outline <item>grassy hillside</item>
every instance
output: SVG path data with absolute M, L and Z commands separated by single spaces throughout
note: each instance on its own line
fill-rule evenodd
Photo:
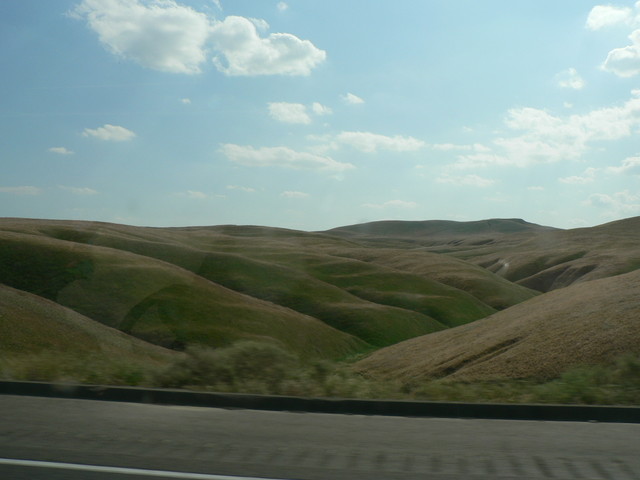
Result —
M 488 247 L 483 251 L 476 251 L 472 255 L 464 254 L 464 259 L 475 263 L 496 273 L 513 282 L 540 291 L 548 291 L 578 283 L 625 273 L 640 268 L 640 216 L 595 227 L 539 233 L 521 242 L 517 245 L 496 247 Z
M 386 221 L 337 228 L 326 232 L 347 239 L 374 246 L 384 246 L 407 250 L 413 253 L 419 249 L 433 253 L 444 254 L 479 266 L 509 281 L 532 290 L 545 292 L 577 283 L 620 274 L 640 268 L 640 216 L 593 227 L 563 230 L 533 224 L 517 219 L 496 219 L 472 222 L 432 221 L 416 222 Z M 433 278 L 442 282 L 446 277 Z M 494 306 L 498 303 L 488 303 Z
M 180 348 L 188 344 L 225 345 L 240 339 L 264 339 L 276 342 L 299 354 L 332 358 L 348 355 L 367 347 L 363 341 L 329 326 L 313 318 L 283 307 L 232 291 L 174 265 L 151 258 L 113 249 L 26 234 L 0 232 L 0 277 L 4 284 L 35 294 L 56 302 L 92 319 L 158 345 Z
M 512 219 L 471 222 L 379 222 L 313 233 L 277 228 L 231 225 L 207 227 L 153 228 L 91 222 L 15 219 L 0 219 L 0 283 L 57 303 L 89 319 L 151 343 L 180 350 L 196 343 L 220 348 L 242 340 L 265 341 L 303 357 L 340 359 L 412 339 L 447 338 L 461 331 L 473 331 L 491 320 L 491 325 L 510 325 L 513 312 L 520 312 L 519 332 L 536 319 L 539 312 L 552 311 L 540 291 L 558 290 L 557 307 L 574 298 L 573 290 L 560 288 L 577 282 L 588 285 L 581 295 L 588 300 L 593 279 L 618 275 L 640 267 L 640 217 L 586 229 L 558 230 Z M 427 352 L 456 352 L 453 342 L 423 347 Z M 513 348 L 508 338 L 488 347 L 489 353 Z M 454 377 L 467 369 L 442 367 Z M 578 304 L 566 308 L 580 312 Z M 451 355 L 466 358 L 462 351 Z M 543 340 L 534 336 L 532 345 Z M 465 337 L 461 344 L 474 343 Z M 390 372 L 398 370 L 389 362 Z
M 517 378 L 547 379 L 556 377 L 574 365 L 605 363 L 624 353 L 640 353 L 640 270 L 627 274 L 576 285 L 542 295 L 470 324 L 406 341 L 378 351 L 356 364 L 358 371 L 373 376 L 395 378 L 414 383 L 440 377 L 468 381 Z
M 38 296 L 0 284 L 0 351 L 2 355 L 34 353 L 49 351 L 61 354 L 70 351 L 86 354 L 99 353 L 110 356 L 124 356 L 133 359 L 142 358 L 156 360 L 165 360 L 173 358 L 174 352 L 140 340 L 94 321 L 70 309 Z
M 0 285 L 0 372 L 3 377 L 35 380 L 64 379 L 81 379 L 86 381 L 128 384 L 135 383 L 142 378 L 142 371 L 155 369 L 177 359 L 176 353 L 132 337 L 112 328 L 105 326 L 54 302 L 32 294 Z
M 201 227 L 158 229 L 75 222 L 13 220 L 5 222 L 5 229 L 90 245 L 98 245 L 159 259 L 191 271 L 200 277 L 246 295 L 280 305 L 320 320 L 328 325 L 355 336 L 372 345 L 383 346 L 454 325 L 466 323 L 493 313 L 494 309 L 479 299 L 461 290 L 421 276 L 398 272 L 383 266 L 343 257 L 345 250 L 362 248 L 351 242 L 324 235 L 260 227 Z
M 536 291 L 516 284 L 484 268 L 447 255 L 437 254 L 419 249 L 406 250 L 382 248 L 375 249 L 353 249 L 349 251 L 348 255 L 353 258 L 390 268 L 397 271 L 431 280 L 466 292 L 490 307 L 500 310 L 522 302 L 540 293 Z

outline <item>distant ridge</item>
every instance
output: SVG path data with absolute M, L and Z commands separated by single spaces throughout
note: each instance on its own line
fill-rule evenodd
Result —
M 491 243 L 509 236 L 531 234 L 559 230 L 554 228 L 531 223 L 521 219 L 491 219 L 465 222 L 444 220 L 406 221 L 390 220 L 365 223 L 339 227 L 322 232 L 328 234 L 370 245 L 397 247 L 425 246 L 430 247 L 441 245 L 481 245 Z
M 522 219 L 513 218 L 511 219 L 491 219 L 465 222 L 444 220 L 406 221 L 391 220 L 370 222 L 334 228 L 323 232 L 335 235 L 354 236 L 378 236 L 401 237 L 448 236 L 489 234 L 496 233 L 513 233 L 556 230 L 557 229 L 528 222 Z

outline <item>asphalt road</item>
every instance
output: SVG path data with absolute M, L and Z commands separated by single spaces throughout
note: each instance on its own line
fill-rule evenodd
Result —
M 479 479 L 640 480 L 640 424 L 632 424 L 378 417 L 183 407 L 0 395 L 0 478 L 8 480 L 108 480 L 175 479 L 228 480 L 225 476 L 312 480 L 371 479 L 375 480 L 424 479 L 434 480 Z

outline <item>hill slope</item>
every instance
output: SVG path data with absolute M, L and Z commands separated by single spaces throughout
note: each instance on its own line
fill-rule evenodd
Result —
M 551 231 L 556 229 L 527 222 L 521 219 L 490 219 L 486 220 L 463 222 L 439 220 L 415 221 L 378 221 L 335 228 L 324 232 L 328 234 L 369 244 L 384 246 L 419 246 L 450 245 L 454 246 L 467 245 L 482 245 L 493 242 L 495 238 L 500 238 L 505 235 L 524 234 L 531 234 L 536 232 Z
M 627 274 L 576 285 L 542 295 L 470 324 L 406 341 L 380 350 L 356 364 L 356 368 L 366 375 L 397 378 L 409 382 L 417 382 L 445 376 L 460 380 L 480 380 L 506 378 L 553 378 L 573 365 L 605 362 L 620 354 L 629 352 L 640 353 L 640 270 Z
M 201 278 L 234 291 L 310 316 L 375 346 L 382 346 L 481 318 L 496 311 L 481 299 L 461 289 L 424 276 L 400 272 L 383 265 L 348 257 L 350 248 L 355 252 L 365 247 L 327 235 L 261 227 L 231 227 L 147 228 L 98 223 L 11 219 L 5 219 L 0 225 L 8 234 L 28 234 L 35 238 L 72 242 L 68 244 L 108 247 L 112 253 L 119 251 L 162 261 L 192 272 Z
M 114 356 L 135 359 L 144 359 L 165 360 L 173 357 L 174 352 L 145 342 L 94 321 L 70 309 L 38 296 L 11 288 L 0 284 L 0 351 L 3 359 L 10 355 L 34 353 L 45 351 L 62 354 L 72 351 L 79 354 L 102 354 L 108 357 Z
M 0 278 L 4 284 L 47 298 L 90 318 L 155 344 L 170 347 L 181 347 L 192 342 L 215 346 L 224 345 L 239 339 L 267 339 L 278 343 L 299 354 L 335 358 L 361 350 L 367 345 L 353 336 L 335 329 L 313 318 L 283 307 L 247 296 L 223 287 L 169 263 L 119 250 L 20 233 L 0 232 Z

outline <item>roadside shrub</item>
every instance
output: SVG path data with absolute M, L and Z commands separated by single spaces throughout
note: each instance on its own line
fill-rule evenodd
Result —
M 568 370 L 557 379 L 535 387 L 532 391 L 534 401 L 550 403 L 605 404 L 640 404 L 640 355 L 627 354 L 619 357 L 609 365 L 583 366 Z
M 163 387 L 180 387 L 197 386 L 224 391 L 250 391 L 254 393 L 262 393 L 279 392 L 282 383 L 296 374 L 297 359 L 289 353 L 272 344 L 249 341 L 237 343 L 229 347 L 216 349 L 197 346 L 187 348 L 184 357 L 178 360 L 156 376 L 156 383 Z
M 387 382 L 375 382 L 364 378 L 354 373 L 344 366 L 323 360 L 303 361 L 273 344 L 245 341 L 224 348 L 214 349 L 199 346 L 187 348 L 184 356 L 162 371 L 155 378 L 155 384 L 162 387 L 202 389 L 211 391 L 303 396 L 361 398 L 389 398 L 394 397 L 395 386 Z

